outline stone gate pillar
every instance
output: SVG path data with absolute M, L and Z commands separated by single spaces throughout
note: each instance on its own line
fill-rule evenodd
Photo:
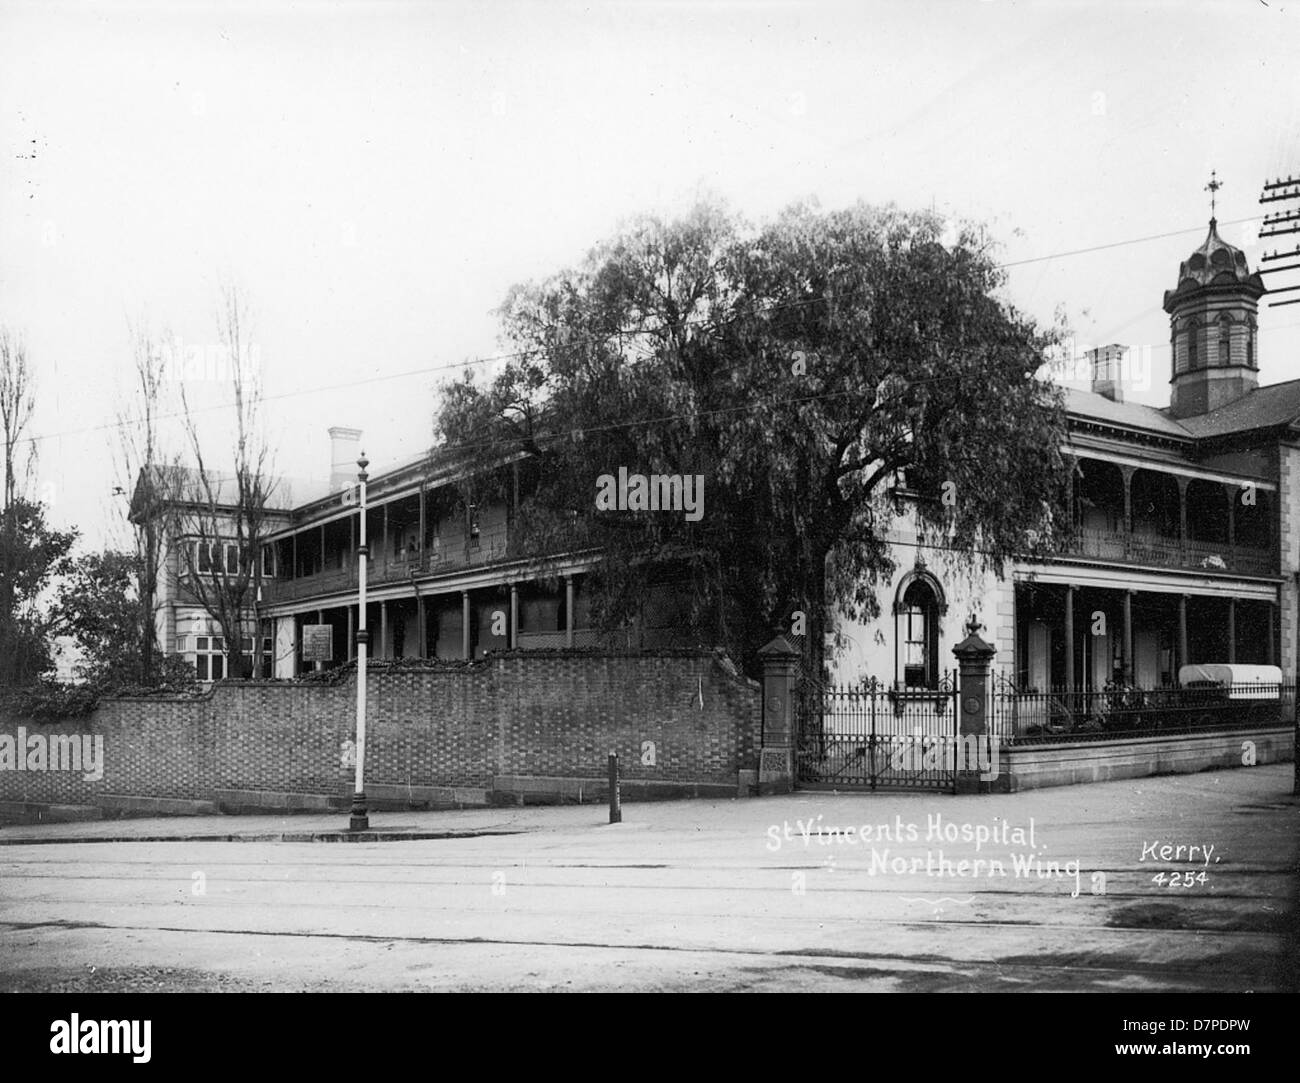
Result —
M 991 758 L 998 755 L 998 748 L 989 738 L 988 709 L 989 700 L 988 689 L 990 662 L 997 650 L 978 635 L 980 626 L 973 613 L 966 625 L 967 636 L 952 649 L 959 662 L 959 709 L 958 746 L 956 750 L 957 793 L 989 792 L 989 783 L 980 779 L 979 756 L 984 753 Z M 991 773 L 999 770 L 998 764 L 989 762 Z
M 759 793 L 764 794 L 789 792 L 794 786 L 794 748 L 797 736 L 796 729 L 795 700 L 800 691 L 798 666 L 800 654 L 783 635 L 778 635 L 758 651 L 763 669 L 763 698 L 759 769 Z

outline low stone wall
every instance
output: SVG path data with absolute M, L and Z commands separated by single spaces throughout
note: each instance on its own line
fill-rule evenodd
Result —
M 366 786 L 373 807 L 434 807 L 534 800 L 601 799 L 609 754 L 617 751 L 627 798 L 747 792 L 758 755 L 761 689 L 715 652 L 680 650 L 622 653 L 556 650 L 506 652 L 469 664 L 373 666 L 368 670 Z M 88 720 L 48 725 L 12 719 L 0 723 L 0 812 L 7 806 L 90 806 L 111 814 L 205 811 L 214 806 L 227 811 L 346 808 L 353 772 L 343 761 L 355 728 L 355 672 L 337 682 L 221 682 L 207 696 L 127 698 L 105 701 Z
M 1256 730 L 1214 731 L 1189 735 L 1013 747 L 1000 749 L 1000 775 L 990 784 L 995 792 L 1014 792 L 1045 787 L 1163 775 L 1290 761 L 1295 755 L 1295 727 L 1287 726 Z

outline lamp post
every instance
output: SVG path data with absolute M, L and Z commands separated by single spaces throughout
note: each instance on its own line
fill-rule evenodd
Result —
M 358 460 L 359 500 L 359 512 L 360 516 L 358 558 L 359 608 L 356 637 L 357 660 L 356 747 L 355 783 L 349 829 L 354 831 L 365 830 L 369 827 L 364 786 L 365 739 L 366 731 L 366 688 L 368 633 L 366 629 L 366 587 L 368 558 L 366 509 L 367 499 L 368 462 L 363 452 Z

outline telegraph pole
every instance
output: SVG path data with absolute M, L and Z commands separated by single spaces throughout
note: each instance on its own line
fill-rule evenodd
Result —
M 1295 209 L 1281 208 L 1264 216 L 1259 235 L 1260 240 L 1277 237 L 1300 234 L 1300 178 L 1289 177 L 1265 182 L 1259 201 L 1262 205 L 1275 202 L 1291 203 Z M 1270 254 L 1261 255 L 1260 264 L 1282 261 L 1278 266 L 1259 266 L 1259 274 L 1272 274 L 1300 270 L 1300 243 L 1288 251 L 1275 250 Z M 1300 283 L 1289 285 L 1275 285 L 1269 280 L 1268 294 L 1300 292 Z M 1300 303 L 1300 296 L 1286 300 L 1269 301 L 1269 308 Z
M 1265 214 L 1259 235 L 1260 239 L 1300 234 L 1300 177 L 1289 176 L 1284 179 L 1280 178 L 1264 183 L 1259 202 L 1263 204 L 1281 203 L 1285 206 L 1276 211 Z M 1259 267 L 1259 274 L 1275 274 L 1300 270 L 1300 242 L 1288 251 L 1275 250 L 1261 256 L 1260 263 L 1276 263 L 1277 266 Z M 1300 796 L 1300 703 L 1293 703 L 1295 732 L 1293 795 Z M 1300 292 L 1300 283 L 1273 286 L 1274 279 L 1269 279 L 1268 294 Z M 1269 301 L 1269 308 L 1300 303 L 1300 296 L 1284 300 Z M 1296 674 L 1284 674 L 1284 680 L 1300 676 Z M 1300 589 L 1300 572 L 1294 580 Z M 1287 209 L 1288 203 L 1295 209 Z
M 359 507 L 358 585 L 359 589 L 356 641 L 357 657 L 356 744 L 355 784 L 349 828 L 353 831 L 365 830 L 369 828 L 364 782 L 364 770 L 366 739 L 366 689 L 368 634 L 366 627 L 366 594 L 368 557 L 367 534 L 367 472 L 368 462 L 363 452 L 358 461 Z

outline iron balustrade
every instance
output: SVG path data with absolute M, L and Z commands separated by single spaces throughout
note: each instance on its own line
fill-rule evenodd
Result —
M 990 690 L 990 730 L 1004 746 L 1190 734 L 1215 729 L 1243 730 L 1296 724 L 1296 687 L 1294 682 L 1167 686 L 1145 689 L 1113 683 L 1101 689 L 1063 688 L 1021 691 L 1003 674 L 994 677 Z
M 1242 545 L 1193 540 L 1183 540 L 1157 535 L 1077 528 L 1065 537 L 1060 554 L 1141 565 L 1204 571 L 1224 571 L 1250 575 L 1277 575 L 1278 561 L 1276 550 Z

